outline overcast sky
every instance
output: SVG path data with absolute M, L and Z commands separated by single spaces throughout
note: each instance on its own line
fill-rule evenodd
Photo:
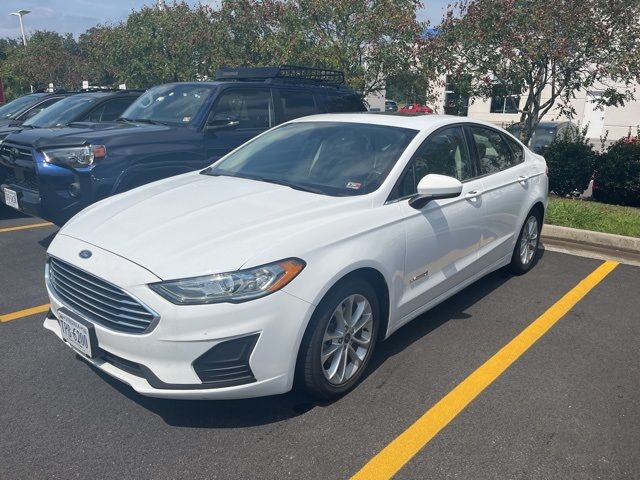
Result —
M 24 17 L 25 30 L 28 36 L 30 31 L 39 30 L 51 30 L 63 33 L 71 32 L 76 36 L 87 29 L 100 23 L 115 23 L 126 18 L 132 9 L 138 9 L 144 5 L 155 4 L 154 0 L 4 0 L 0 0 L 0 37 L 9 37 L 16 38 L 20 36 L 20 31 L 18 18 L 9 14 L 22 9 L 28 10 L 32 12 Z M 425 0 L 426 7 L 422 9 L 419 15 L 421 19 L 427 19 L 436 24 L 443 15 L 444 9 L 450 0 Z M 204 0 L 200 3 L 217 4 L 218 0 Z M 198 0 L 189 0 L 189 4 L 198 4 Z

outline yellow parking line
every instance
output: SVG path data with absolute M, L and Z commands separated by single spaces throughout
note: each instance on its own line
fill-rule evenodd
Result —
M 29 229 L 49 226 L 53 225 L 53 224 L 49 222 L 44 222 L 46 223 L 40 223 L 24 225 L 12 227 L 2 228 L 0 229 L 0 233 L 4 233 L 9 232 Z
M 368 462 L 364 467 L 353 476 L 352 480 L 373 480 L 390 479 L 484 390 L 495 380 L 612 271 L 617 267 L 618 263 L 613 261 L 606 261 L 595 270 L 488 360 L 458 385 Z
M 49 308 L 49 304 L 33 307 L 18 311 L 2 315 L 0 315 L 0 322 L 4 323 L 7 322 L 18 319 L 41 313 L 47 312 Z

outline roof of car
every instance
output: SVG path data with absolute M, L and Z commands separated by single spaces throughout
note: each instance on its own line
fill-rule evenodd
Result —
M 362 123 L 391 126 L 420 130 L 424 130 L 455 123 L 471 123 L 498 128 L 493 124 L 485 121 L 450 115 L 441 115 L 435 114 L 421 115 L 384 114 L 372 113 L 333 113 L 327 114 L 313 115 L 292 120 L 292 122 L 317 121 L 326 121 L 356 123 Z

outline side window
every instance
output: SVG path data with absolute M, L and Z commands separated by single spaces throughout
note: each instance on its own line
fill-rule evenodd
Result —
M 366 108 L 358 95 L 352 94 L 343 94 L 341 95 L 328 95 L 327 100 L 327 112 L 330 113 L 353 112 L 361 112 L 366 111 Z
M 56 103 L 63 98 L 59 97 L 57 98 L 51 98 L 44 101 L 39 104 L 30 110 L 25 114 L 20 118 L 24 120 L 31 118 L 39 113 L 48 107 Z
M 124 97 L 116 99 L 108 100 L 103 106 L 103 110 L 102 115 L 99 121 L 105 122 L 112 121 L 118 118 L 129 106 L 135 99 L 135 97 Z
M 235 117 L 239 122 L 239 128 L 260 129 L 268 129 L 272 124 L 272 109 L 270 92 L 267 90 L 250 89 L 252 90 L 231 89 L 223 92 L 217 102 L 210 114 L 207 123 L 213 120 L 216 115 L 226 115 Z
M 451 127 L 439 131 L 428 137 L 418 149 L 411 160 L 411 165 L 405 173 L 397 187 L 397 191 L 394 197 L 399 198 L 417 193 L 417 185 L 422 178 L 429 174 L 438 174 L 450 176 L 462 181 L 473 178 L 475 174 L 473 163 L 470 156 L 462 127 Z
M 280 99 L 283 115 L 283 122 L 285 122 L 297 118 L 318 113 L 314 99 L 313 94 L 309 92 L 295 91 L 280 91 Z
M 478 154 L 479 163 L 482 174 L 491 174 L 509 168 L 517 163 L 510 149 L 502 135 L 497 131 L 487 128 L 471 126 L 471 130 Z
M 100 122 L 105 108 L 106 103 L 95 108 L 85 115 L 84 116 L 81 121 L 90 122 Z
M 506 135 L 503 136 L 511 148 L 513 155 L 514 160 L 513 165 L 514 165 L 524 162 L 524 150 L 522 146 L 517 142 L 513 139 Z

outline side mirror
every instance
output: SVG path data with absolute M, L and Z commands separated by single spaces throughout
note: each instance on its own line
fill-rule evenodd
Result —
M 463 187 L 461 182 L 455 178 L 448 176 L 436 174 L 428 174 L 419 181 L 417 188 L 417 196 L 413 198 L 409 201 L 409 205 L 416 209 L 422 209 L 429 201 L 434 200 L 458 197 L 461 193 Z
M 240 123 L 238 118 L 232 115 L 222 114 L 217 114 L 210 120 L 205 127 L 205 131 L 211 131 L 225 129 L 230 129 L 238 127 Z

